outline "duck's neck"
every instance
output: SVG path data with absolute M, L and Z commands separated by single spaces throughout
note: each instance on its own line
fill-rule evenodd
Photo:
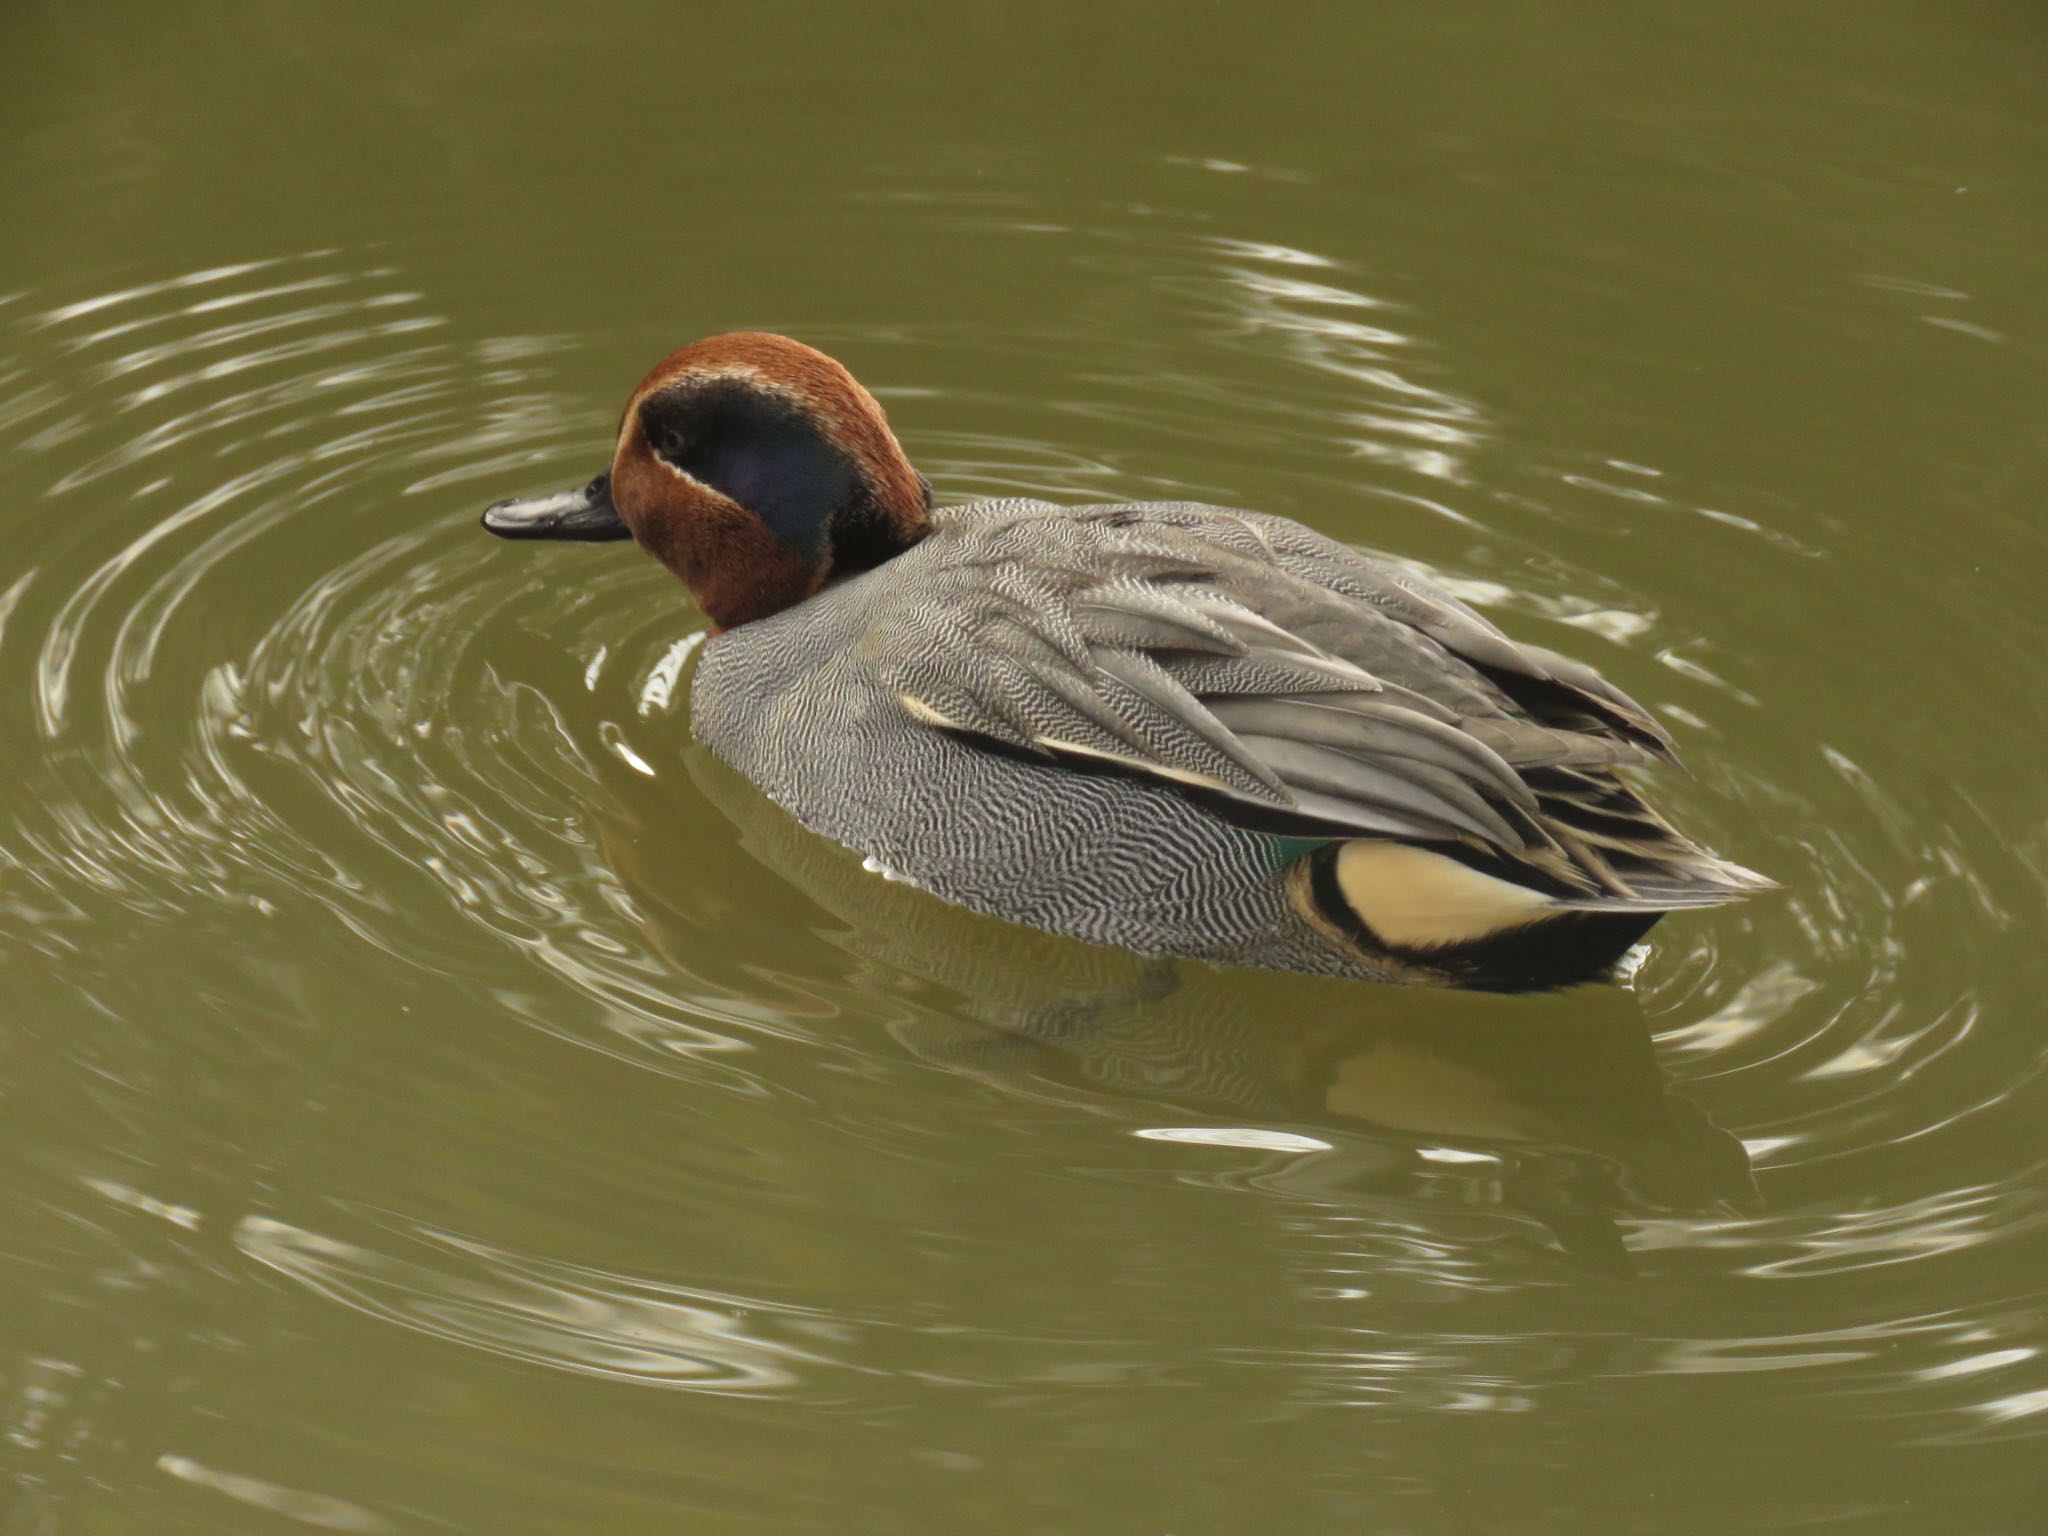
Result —
M 718 633 L 773 615 L 810 597 L 829 585 L 875 568 L 915 545 L 932 531 L 929 484 L 912 470 L 908 482 L 915 494 L 885 502 L 866 484 L 817 524 L 823 536 L 792 544 L 759 518 L 722 499 L 685 524 L 655 526 L 641 541 L 687 583 Z M 686 527 L 688 536 L 663 541 L 664 526 Z
M 898 456 L 896 462 L 903 472 L 876 486 L 872 472 L 863 476 L 863 495 L 832 518 L 829 531 L 830 560 L 825 579 L 834 582 L 873 568 L 913 547 L 932 531 L 930 484 Z

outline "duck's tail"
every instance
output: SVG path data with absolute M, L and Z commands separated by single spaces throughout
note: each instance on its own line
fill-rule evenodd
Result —
M 1459 844 L 1422 845 L 1372 839 L 1333 841 L 1304 856 L 1299 867 L 1296 897 L 1316 924 L 1382 968 L 1480 989 L 1514 991 L 1551 989 L 1603 977 L 1667 911 L 1719 905 L 1774 886 L 1774 882 L 1700 849 L 1662 825 L 1655 841 L 1577 847 L 1569 835 L 1520 859 Z

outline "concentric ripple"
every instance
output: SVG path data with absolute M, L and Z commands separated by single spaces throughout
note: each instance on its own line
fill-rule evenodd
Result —
M 566 384 L 598 351 L 574 338 L 461 336 L 395 266 L 345 250 L 242 262 L 95 295 L 31 294 L 7 306 L 0 428 L 16 554 L 0 571 L 0 757 L 15 787 L 0 840 L 0 943 L 31 1020 L 10 1042 L 16 1080 L 42 1083 L 48 1145 L 9 1269 L 69 1255 L 140 1285 L 185 1272 L 520 1369 L 722 1396 L 862 1402 L 899 1377 L 959 1391 L 1164 1378 L 1185 1367 L 1196 1317 L 1161 1255 L 1251 1227 L 1243 1334 L 1206 1343 L 1200 1369 L 1305 1402 L 1468 1412 L 1611 1414 L 1593 1386 L 1624 1378 L 1734 1416 L 1744 1399 L 1713 1384 L 1772 1372 L 1779 1405 L 1890 1417 L 1917 1443 L 2040 1433 L 2048 1400 L 2036 1288 L 2000 1281 L 2048 1252 L 2037 1128 L 2048 1092 L 2014 957 L 2041 919 L 2048 830 L 1995 825 L 1935 740 L 1906 749 L 1762 664 L 1772 622 L 1757 609 L 1757 655 L 1692 568 L 1738 547 L 1759 592 L 1885 580 L 1853 551 L 1692 496 L 1654 468 L 1512 440 L 1457 379 L 1416 304 L 1329 256 L 1170 222 L 1071 234 L 1104 294 L 1066 333 L 1011 338 L 1016 394 L 942 382 L 977 343 L 942 334 L 814 334 L 858 357 L 941 494 L 1240 496 L 1412 557 L 1524 636 L 1582 653 L 1677 721 L 1697 778 L 1658 786 L 1676 819 L 1786 882 L 1783 896 L 1665 926 L 1633 989 L 1508 1002 L 1156 967 L 954 914 L 810 840 L 689 743 L 684 708 L 700 621 L 666 575 L 625 550 L 497 546 L 473 526 L 485 500 L 583 477 L 605 450 L 614 401 Z M 975 1277 L 1030 1269 L 1028 1227 L 1067 1224 L 1123 1277 L 1051 1320 L 1013 1317 Z M 387 1104 L 411 1162 L 379 1191 L 325 1184 L 323 1125 L 353 1099 Z M 262 1125 L 163 1124 L 150 1090 L 228 1103 L 228 1061 L 277 1085 Z M 411 1183 L 447 1143 L 474 1163 L 557 1157 L 556 1184 Z M 617 1147 L 547 1129 L 575 1098 L 584 1071 L 620 1100 Z M 1194 337 L 1097 345 L 1110 315 L 1168 305 Z M 1656 560 L 1609 566 L 1588 528 L 1649 528 Z M 1996 701 L 1945 700 L 1956 733 L 1995 740 Z M 165 985 L 193 992 L 185 1035 L 150 1030 Z M 1171 1190 L 1128 1250 L 1133 1191 Z M 332 1032 L 355 998 L 380 1010 L 342 1050 Z M 1018 1207 L 1001 1230 L 977 1224 L 994 1188 Z M 49 1349 L 49 1402 L 73 1391 L 62 1349 Z M 171 1475 L 220 1484 L 205 1460 L 174 1451 Z M 347 1062 L 382 1052 L 408 1064 L 388 1079 Z M 628 1145 L 663 1127 L 660 1172 Z M 240 1137 L 232 1178 L 198 1172 Z

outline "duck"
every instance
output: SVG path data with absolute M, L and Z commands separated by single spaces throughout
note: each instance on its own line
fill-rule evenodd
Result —
M 735 331 L 671 351 L 631 392 L 605 470 L 574 490 L 493 503 L 482 526 L 506 540 L 633 541 L 682 580 L 709 624 L 691 685 L 688 723 L 696 740 L 809 830 L 938 899 L 1033 928 L 1149 956 L 1363 980 L 1534 992 L 1610 977 L 1661 917 L 1769 890 L 1773 882 L 1692 842 L 1652 808 L 1623 772 L 1677 760 L 1672 736 L 1649 711 L 1580 661 L 1511 637 L 1438 584 L 1283 517 L 1181 500 L 1073 506 L 1020 497 L 942 505 L 901 448 L 877 399 L 827 354 L 780 334 Z

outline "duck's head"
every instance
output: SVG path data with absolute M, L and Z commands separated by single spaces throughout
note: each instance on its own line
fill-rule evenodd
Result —
M 496 503 L 483 514 L 484 528 L 503 537 L 590 540 L 631 537 L 683 579 L 713 624 L 724 630 L 773 614 L 816 593 L 829 582 L 874 566 L 920 540 L 930 528 L 931 487 L 907 462 L 876 400 L 835 359 L 790 339 L 766 333 L 734 333 L 703 339 L 669 354 L 636 388 L 623 413 L 610 469 L 574 492 Z

